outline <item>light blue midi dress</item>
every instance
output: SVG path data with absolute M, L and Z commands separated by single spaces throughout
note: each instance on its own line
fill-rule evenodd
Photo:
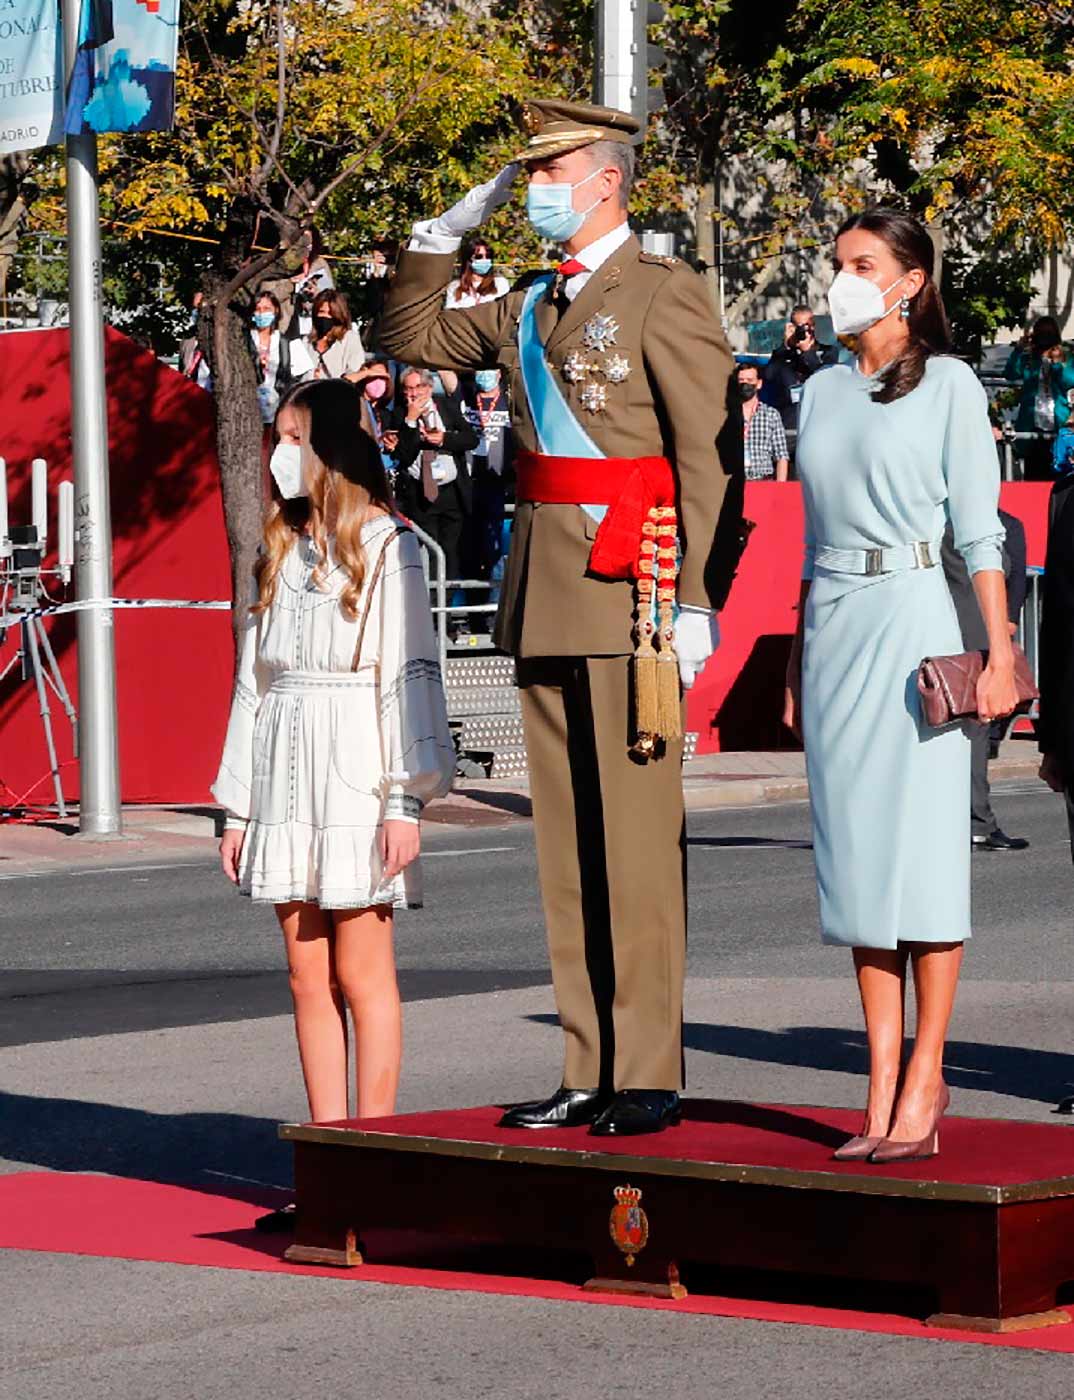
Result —
M 960 631 L 939 558 L 947 519 L 970 573 L 1002 568 L 1003 531 L 997 513 L 1000 472 L 983 389 L 968 366 L 948 356 L 928 359 L 923 379 L 911 393 L 887 405 L 872 400 L 877 380 L 843 364 L 822 370 L 808 381 L 801 405 L 797 462 L 806 516 L 805 578 L 811 579 L 804 624 L 802 722 L 814 833 L 815 860 L 823 940 L 836 945 L 893 949 L 901 942 L 958 942 L 970 937 L 970 742 L 961 725 L 932 731 L 923 725 L 915 675 L 922 657 L 961 652 Z M 912 550 L 886 558 L 893 570 L 874 575 L 849 571 L 862 563 L 859 551 L 910 546 L 927 542 L 936 567 L 911 567 Z

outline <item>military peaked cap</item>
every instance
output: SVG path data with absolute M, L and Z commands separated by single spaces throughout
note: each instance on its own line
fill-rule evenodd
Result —
M 529 138 L 528 145 L 514 158 L 522 162 L 542 159 L 561 154 L 601 141 L 609 140 L 631 145 L 636 144 L 640 130 L 639 122 L 630 114 L 606 107 L 558 100 L 532 100 L 523 105 L 522 125 Z

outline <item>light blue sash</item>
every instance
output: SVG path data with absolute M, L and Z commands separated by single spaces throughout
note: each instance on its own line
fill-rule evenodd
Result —
M 545 455 L 599 459 L 607 456 L 592 441 L 569 407 L 545 358 L 545 349 L 537 328 L 536 305 L 546 293 L 556 274 L 548 273 L 537 277 L 527 291 L 519 322 L 519 364 L 524 388 L 540 451 Z M 595 520 L 603 519 L 607 506 L 583 505 L 583 509 Z

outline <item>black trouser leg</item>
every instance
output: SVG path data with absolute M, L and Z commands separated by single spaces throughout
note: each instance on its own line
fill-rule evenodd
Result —
M 1074 784 L 1068 779 L 1064 792 L 1071 848 L 1072 861 L 1074 861 Z
M 997 828 L 997 822 L 991 805 L 988 773 L 990 734 L 990 725 L 974 724 L 971 728 L 971 829 L 974 836 L 988 836 Z

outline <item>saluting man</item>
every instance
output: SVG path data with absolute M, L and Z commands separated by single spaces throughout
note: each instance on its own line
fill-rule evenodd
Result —
M 551 1128 L 588 1124 L 596 1136 L 655 1132 L 678 1120 L 682 1070 L 682 1002 L 685 959 L 685 856 L 680 683 L 688 689 L 718 643 L 716 616 L 737 557 L 715 541 L 728 478 L 715 450 L 733 361 L 701 278 L 680 261 L 643 253 L 626 220 L 638 125 L 630 115 L 602 107 L 536 100 L 525 108 L 528 217 L 537 233 L 565 250 L 558 269 L 525 276 L 503 299 L 470 309 L 441 311 L 460 240 L 509 199 L 519 166 L 510 166 L 439 217 L 416 225 L 386 302 L 378 343 L 401 361 L 465 369 L 499 366 L 510 387 L 516 447 L 517 511 L 497 622 L 497 643 L 516 657 L 531 783 L 540 878 L 558 1012 L 566 1042 L 563 1084 L 549 1099 L 512 1108 L 501 1121 L 504 1127 Z

